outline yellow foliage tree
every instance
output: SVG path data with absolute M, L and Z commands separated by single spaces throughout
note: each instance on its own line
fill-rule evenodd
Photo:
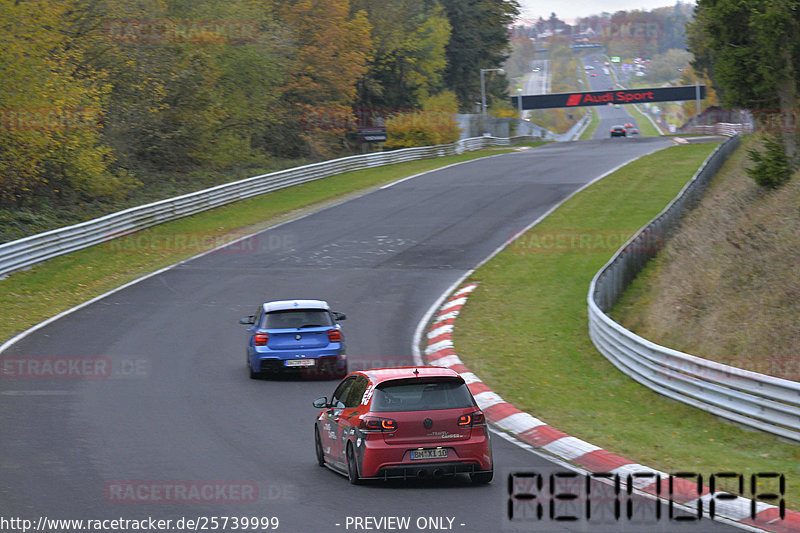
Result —
M 92 194 L 113 193 L 106 182 L 106 168 L 111 151 L 101 143 L 102 112 L 104 99 L 108 89 L 101 76 L 89 69 L 75 76 L 75 66 L 82 63 L 83 50 L 68 33 L 61 31 L 67 24 L 69 15 L 76 6 L 76 1 L 51 2 L 46 0 L 32 0 L 21 2 L 2 0 L 0 11 L 0 202 L 22 205 L 37 191 L 47 190 L 56 194 L 65 187 Z
M 367 70 L 367 63 L 371 56 L 370 25 L 365 12 L 359 11 L 351 16 L 349 0 L 293 0 L 283 2 L 279 19 L 286 24 L 296 49 L 288 69 L 288 77 L 285 90 L 297 102 L 310 99 L 318 103 L 337 103 L 352 104 L 356 95 L 356 83 Z
M 436 95 L 422 99 L 423 109 L 396 114 L 386 120 L 387 140 L 384 147 L 392 149 L 420 146 L 429 146 L 450 143 L 457 141 L 459 137 L 459 130 L 458 125 L 453 118 L 453 114 L 458 112 L 458 106 L 456 94 L 447 90 Z

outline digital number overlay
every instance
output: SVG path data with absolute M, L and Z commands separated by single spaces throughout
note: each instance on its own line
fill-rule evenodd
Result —
M 681 522 L 695 522 L 730 514 L 730 507 L 736 507 L 740 513 L 746 512 L 749 519 L 754 521 L 767 504 L 774 506 L 777 520 L 784 520 L 786 516 L 785 488 L 786 480 L 783 474 L 773 472 L 746 474 L 731 472 L 712 473 L 705 480 L 702 474 L 690 472 L 679 472 L 665 476 L 652 471 L 633 472 L 621 475 L 609 472 L 583 474 L 567 470 L 544 469 L 509 471 L 506 477 L 507 491 L 505 519 L 507 524 L 544 521 L 605 523 L 627 521 L 643 524 L 667 520 Z M 648 494 L 643 494 L 640 489 L 648 486 Z

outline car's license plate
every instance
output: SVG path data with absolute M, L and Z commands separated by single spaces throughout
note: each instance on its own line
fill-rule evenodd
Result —
M 297 360 L 287 360 L 285 364 L 288 367 L 310 367 L 315 365 L 315 360 L 311 359 L 301 359 Z
M 445 448 L 437 448 L 433 449 L 419 449 L 411 451 L 411 460 L 431 459 L 446 458 L 448 455 L 448 450 Z

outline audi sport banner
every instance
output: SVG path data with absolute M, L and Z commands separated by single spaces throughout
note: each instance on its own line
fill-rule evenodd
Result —
M 639 103 L 671 101 L 694 100 L 697 96 L 697 86 L 679 86 L 672 87 L 633 89 L 550 94 L 538 95 L 522 95 L 522 110 L 534 109 L 557 108 Z M 511 101 L 515 109 L 519 107 L 518 96 L 512 96 Z M 699 98 L 704 99 L 706 86 L 699 86 Z

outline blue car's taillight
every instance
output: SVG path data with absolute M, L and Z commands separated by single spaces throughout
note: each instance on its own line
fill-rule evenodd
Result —
M 327 331 L 328 337 L 330 342 L 340 342 L 342 341 L 342 337 L 341 332 L 337 329 L 332 329 Z

